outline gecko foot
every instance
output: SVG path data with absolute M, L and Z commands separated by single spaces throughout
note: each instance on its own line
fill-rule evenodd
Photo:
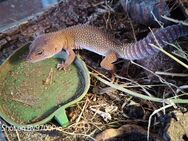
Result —
M 116 79 L 115 80 L 115 75 L 113 74 L 112 73 L 111 82 L 114 83 Z
M 57 69 L 60 70 L 68 71 L 69 69 L 69 68 L 66 64 L 62 63 L 63 64 L 57 64 Z
M 114 76 L 116 75 L 112 75 L 111 79 L 111 83 L 116 84 L 119 82 L 119 79 Z

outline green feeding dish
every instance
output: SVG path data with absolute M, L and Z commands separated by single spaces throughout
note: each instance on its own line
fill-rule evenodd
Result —
M 45 123 L 49 121 L 54 117 L 62 126 L 67 126 L 69 122 L 66 115 L 65 110 L 68 107 L 82 99 L 86 94 L 89 88 L 90 84 L 90 79 L 89 72 L 84 62 L 78 57 L 72 65 L 70 66 L 68 71 L 60 71 L 56 69 L 56 65 L 63 59 L 64 61 L 66 57 L 66 53 L 61 53 L 57 55 L 52 58 L 39 62 L 35 63 L 29 63 L 24 60 L 28 53 L 28 45 L 19 49 L 8 58 L 0 67 L 0 116 L 6 121 L 12 125 L 19 127 L 33 127 L 38 126 Z

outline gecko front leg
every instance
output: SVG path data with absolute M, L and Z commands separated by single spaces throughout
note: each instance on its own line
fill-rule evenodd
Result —
M 73 50 L 71 49 L 66 49 L 66 51 L 68 55 L 66 61 L 65 59 L 65 64 L 63 60 L 61 64 L 57 64 L 57 68 L 58 70 L 62 70 L 62 69 L 66 71 L 69 66 L 70 65 L 71 65 L 74 60 L 76 55 L 75 54 Z

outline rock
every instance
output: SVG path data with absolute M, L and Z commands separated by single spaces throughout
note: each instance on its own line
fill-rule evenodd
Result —
M 137 125 L 131 124 L 126 124 L 128 125 L 124 125 L 117 129 L 111 128 L 106 130 L 102 132 L 96 136 L 96 141 L 117 141 L 115 140 L 119 141 L 124 139 L 129 140 L 148 140 L 146 139 L 147 137 L 147 131 L 143 128 Z M 150 141 L 162 141 L 162 140 L 158 135 L 150 133 Z
M 184 141 L 188 139 L 188 113 L 183 113 L 179 111 L 175 111 L 175 118 L 172 118 L 170 122 L 170 124 L 167 130 L 167 133 L 170 138 L 171 141 Z

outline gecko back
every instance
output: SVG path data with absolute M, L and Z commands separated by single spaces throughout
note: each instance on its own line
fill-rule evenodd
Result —
M 94 52 L 103 56 L 106 56 L 110 50 L 116 52 L 119 56 L 119 52 L 122 52 L 121 47 L 122 44 L 118 43 L 113 37 L 106 33 L 101 31 L 99 28 L 93 26 L 87 25 L 77 25 L 65 29 L 64 32 L 67 32 L 68 34 L 73 36 L 75 41 L 76 49 L 85 49 Z

